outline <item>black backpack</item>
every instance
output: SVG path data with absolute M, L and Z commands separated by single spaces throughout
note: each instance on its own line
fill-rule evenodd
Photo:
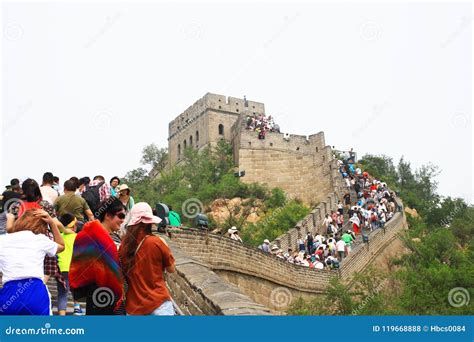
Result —
M 104 185 L 104 181 L 94 186 L 87 186 L 85 191 L 82 194 L 82 196 L 86 201 L 91 211 L 93 212 L 94 216 L 96 216 L 95 212 L 99 209 L 100 201 L 100 196 L 99 192 L 100 188 Z

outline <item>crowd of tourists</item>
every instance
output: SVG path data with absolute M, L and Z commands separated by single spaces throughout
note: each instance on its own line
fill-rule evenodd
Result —
M 175 311 L 164 280 L 164 272 L 174 272 L 174 258 L 165 240 L 152 234 L 152 229 L 162 221 L 146 202 L 135 203 L 128 186 L 115 176 L 107 183 L 103 176 L 77 178 L 72 177 L 59 186 L 59 179 L 49 172 L 45 172 L 41 186 L 33 179 L 29 178 L 20 183 L 19 179 L 13 179 L 2 196 L 2 212 L 0 216 L 0 268 L 3 286 L 0 290 L 0 315 L 50 315 L 55 304 L 60 315 L 66 315 L 69 291 L 74 299 L 74 314 L 98 315 L 173 315 Z M 46 284 L 51 277 L 56 280 L 58 293 L 57 303 L 53 303 Z M 79 304 L 85 301 L 85 309 Z
M 259 139 L 265 139 L 266 133 L 271 132 L 275 132 L 280 133 L 280 128 L 276 123 L 275 125 L 274 119 L 271 115 L 267 117 L 266 115 L 262 114 L 256 114 L 252 115 L 247 115 L 246 128 L 247 130 L 251 130 L 257 132 Z
M 275 244 L 271 244 L 267 238 L 259 247 L 262 251 L 292 263 L 316 269 L 336 269 L 340 267 L 340 263 L 351 253 L 354 244 L 362 242 L 362 234 L 381 228 L 390 220 L 398 209 L 394 193 L 387 188 L 387 184 L 371 177 L 367 172 L 362 172 L 360 168 L 356 169 L 351 156 L 343 161 L 338 160 L 339 170 L 347 185 L 347 191 L 343 198 L 343 202 L 337 203 L 337 210 L 332 211 L 324 217 L 320 231 L 323 232 L 314 235 L 309 231 L 305 237 L 298 237 L 296 249 L 290 248 L 285 252 Z M 344 214 L 347 214 L 348 221 L 345 225 Z M 351 199 L 351 193 L 355 194 L 356 198 Z

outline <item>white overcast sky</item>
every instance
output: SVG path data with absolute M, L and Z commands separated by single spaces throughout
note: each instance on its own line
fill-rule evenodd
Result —
M 150 143 L 167 146 L 168 122 L 207 92 L 242 97 L 265 103 L 267 113 L 275 116 L 283 131 L 295 134 L 312 134 L 324 130 L 326 143 L 342 150 L 352 147 L 362 155 L 366 153 L 389 155 L 397 163 L 402 154 L 415 168 L 429 162 L 438 165 L 442 171 L 438 179 L 440 194 L 462 197 L 472 202 L 472 56 L 471 47 L 472 13 L 470 4 L 285 4 L 251 3 L 233 4 L 205 3 L 187 4 L 107 3 L 17 4 L 3 3 L 2 68 L 2 188 L 12 177 L 40 179 L 43 172 L 51 171 L 63 180 L 72 176 L 122 176 L 128 171 L 140 166 L 141 148 Z

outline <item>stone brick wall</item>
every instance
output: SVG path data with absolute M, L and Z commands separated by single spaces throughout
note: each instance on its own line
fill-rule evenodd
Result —
M 282 133 L 267 133 L 265 139 L 258 139 L 258 133 L 245 129 L 244 118 L 240 118 L 231 129 L 234 131 L 232 143 L 234 147 L 234 161 L 240 171 L 245 171 L 245 175 L 241 180 L 250 184 L 254 182 L 265 183 L 271 188 L 280 186 L 291 198 L 299 198 L 309 205 L 313 205 L 324 200 L 325 196 L 335 191 L 336 187 L 340 186 L 342 180 L 335 181 L 337 174 L 334 169 L 333 153 L 330 146 L 325 146 L 323 131 L 310 136 L 291 135 L 286 136 Z
M 319 294 L 323 293 L 332 277 L 339 277 L 346 282 L 350 282 L 355 272 L 359 272 L 365 268 L 397 237 L 401 230 L 406 229 L 406 220 L 403 211 L 397 213 L 386 225 L 385 229 L 379 229 L 369 234 L 369 243 L 356 246 L 339 270 L 315 270 L 289 263 L 274 256 L 267 254 L 256 248 L 241 244 L 228 238 L 195 229 L 170 229 L 171 240 L 187 254 L 207 265 L 226 279 L 237 285 L 252 299 L 272 309 L 279 310 L 285 309 L 286 307 L 274 307 L 267 295 L 275 289 L 281 287 L 288 289 L 294 298 L 300 295 Z M 315 210 L 315 214 L 319 217 L 321 210 Z
M 272 243 L 277 245 L 285 251 L 289 248 L 296 250 L 297 244 L 297 239 L 301 237 L 304 238 L 309 231 L 314 235 L 318 233 L 325 234 L 323 226 L 323 221 L 326 214 L 330 214 L 332 210 L 336 211 L 338 202 L 340 199 L 342 202 L 342 193 L 338 191 L 329 194 L 324 201 L 319 204 L 304 218 L 296 224 L 294 228 L 290 229 L 289 231 L 275 239 Z
M 174 300 L 185 315 L 267 315 L 271 312 L 268 308 L 255 302 L 235 286 L 225 281 L 211 270 L 208 266 L 203 264 L 182 251 L 174 242 L 167 240 L 176 261 L 176 273 L 166 274 L 166 280 L 169 291 Z
M 269 255 L 256 248 L 241 244 L 223 236 L 207 233 L 197 229 L 187 229 L 174 229 L 170 230 L 171 240 L 175 243 L 187 254 L 210 266 L 213 270 L 226 270 L 265 279 L 277 284 L 296 289 L 300 291 L 317 292 L 322 292 L 332 276 L 337 276 L 337 272 L 328 270 L 308 270 L 307 268 L 292 264 L 271 255 Z
M 233 124 L 240 116 L 244 112 L 260 114 L 265 114 L 264 104 L 253 101 L 247 101 L 247 107 L 244 100 L 232 97 L 228 97 L 221 95 L 207 93 L 204 97 L 198 100 L 191 106 L 169 123 L 168 147 L 170 159 L 170 164 L 173 165 L 179 162 L 179 149 L 181 152 L 181 157 L 184 151 L 184 145 L 195 148 L 200 149 L 210 144 L 212 145 L 222 138 L 228 141 L 231 141 L 231 128 Z M 218 129 L 220 123 L 224 126 L 224 134 L 220 135 Z M 197 131 L 199 136 L 197 138 Z

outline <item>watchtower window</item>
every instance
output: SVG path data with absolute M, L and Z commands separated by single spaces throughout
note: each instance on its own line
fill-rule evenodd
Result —
M 180 157 L 181 153 L 181 146 L 182 145 L 178 144 L 178 159 Z
M 196 143 L 200 142 L 199 141 L 199 131 L 196 131 Z
M 223 124 L 219 124 L 218 129 L 218 134 L 220 135 L 224 135 L 224 128 Z
M 194 146 L 193 145 L 193 136 L 191 135 L 189 139 L 190 147 Z
M 183 142 L 183 148 L 186 149 L 187 147 L 187 142 L 185 139 Z
M 236 109 L 236 112 L 239 112 L 239 109 Z

